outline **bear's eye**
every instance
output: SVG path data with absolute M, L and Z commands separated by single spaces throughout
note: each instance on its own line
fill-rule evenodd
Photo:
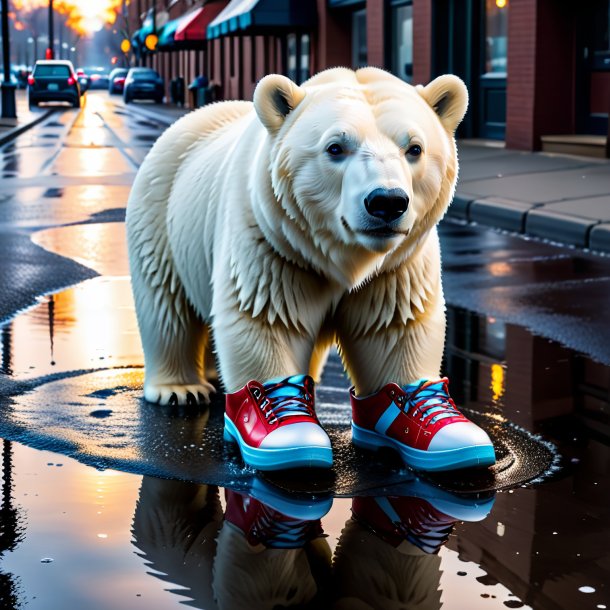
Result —
M 339 144 L 335 143 L 333 143 L 327 148 L 327 152 L 332 156 L 338 156 L 344 153 L 343 149 Z
M 413 145 L 407 150 L 407 154 L 413 157 L 418 157 L 421 155 L 422 151 L 421 147 L 418 145 Z

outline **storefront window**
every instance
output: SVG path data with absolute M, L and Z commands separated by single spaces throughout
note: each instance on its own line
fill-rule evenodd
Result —
M 594 70 L 610 70 L 610 0 L 597 0 L 594 9 L 594 25 L 593 64 Z
M 301 53 L 300 72 L 299 83 L 306 81 L 310 76 L 310 39 L 309 35 L 305 34 L 301 36 Z
M 413 71 L 413 10 L 411 4 L 402 4 L 404 5 L 393 6 L 391 18 L 392 26 L 392 72 L 400 78 L 411 83 Z
M 296 34 L 289 34 L 287 37 L 287 77 L 297 83 L 297 39 Z
M 485 71 L 489 74 L 505 75 L 507 71 L 507 52 L 509 0 L 486 0 L 486 8 L 485 39 L 486 45 L 485 56 L 486 60 L 485 65 Z
M 352 66 L 355 69 L 368 65 L 367 43 L 366 32 L 366 9 L 355 11 L 352 15 Z

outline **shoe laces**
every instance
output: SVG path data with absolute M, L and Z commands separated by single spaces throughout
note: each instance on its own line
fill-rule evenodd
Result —
M 414 508 L 412 514 L 408 517 L 407 522 L 393 523 L 398 531 L 411 543 L 427 553 L 436 554 L 447 541 L 454 528 L 456 521 L 452 518 L 445 515 L 433 508 L 426 502 L 418 502 Z
M 407 385 L 403 388 L 406 394 L 402 402 L 407 404 L 407 409 L 413 417 L 420 416 L 421 421 L 427 420 L 425 426 L 432 424 L 442 419 L 461 415 L 449 394 L 448 387 L 449 380 L 445 377 L 438 380 L 429 380 L 423 379 Z
M 250 531 L 251 538 L 270 548 L 301 548 L 309 541 L 323 535 L 323 531 L 320 520 L 301 520 L 288 516 L 260 503 L 259 510 Z
M 263 384 L 265 391 L 265 399 L 261 404 L 261 408 L 269 423 L 274 423 L 285 418 L 297 416 L 315 418 L 313 390 L 313 380 L 305 375 L 295 375 L 289 377 L 269 380 Z

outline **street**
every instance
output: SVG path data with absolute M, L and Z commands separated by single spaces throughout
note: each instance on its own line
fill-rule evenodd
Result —
M 124 228 L 125 205 L 137 168 L 166 125 L 150 104 L 124 105 L 120 97 L 90 90 L 81 110 L 60 109 L 0 149 L 0 285 L 0 437 L 3 441 L 3 479 L 0 536 L 0 608 L 126 608 L 238 608 L 238 600 L 284 600 L 284 589 L 296 591 L 303 608 L 350 608 L 350 599 L 362 595 L 371 608 L 409 607 L 461 609 L 532 608 L 610 608 L 608 549 L 610 542 L 610 431 L 608 386 L 610 382 L 610 257 L 448 219 L 441 225 L 444 289 L 449 308 L 444 368 L 457 403 L 491 433 L 500 459 L 490 474 L 466 474 L 461 482 L 445 476 L 416 477 L 389 455 L 371 456 L 350 446 L 348 387 L 337 354 L 332 354 L 316 397 L 321 421 L 328 427 L 338 463 L 332 475 L 321 480 L 259 477 L 222 443 L 222 394 L 207 411 L 195 412 L 148 405 L 141 400 L 143 358 L 130 289 Z M 266 529 L 279 524 L 303 543 L 254 550 L 240 547 L 227 524 L 238 503 L 267 504 Z M 386 526 L 362 517 L 369 502 L 392 504 L 394 519 L 386 537 L 376 535 Z M 393 539 L 410 526 L 409 537 L 440 547 L 439 556 L 402 552 Z M 303 532 L 320 520 L 328 550 L 323 552 Z M 250 584 L 246 567 L 257 558 L 260 575 Z

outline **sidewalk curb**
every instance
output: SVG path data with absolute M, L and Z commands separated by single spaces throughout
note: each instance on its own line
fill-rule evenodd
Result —
M 600 254 L 610 254 L 610 223 L 604 223 L 598 220 L 541 208 L 543 204 L 509 200 L 499 197 L 480 197 L 471 193 L 457 192 L 448 210 L 448 217 L 536 238 L 587 249 Z
M 4 134 L 0 136 L 0 147 L 10 142 L 26 131 L 32 128 L 52 115 L 57 110 L 54 108 L 49 108 L 48 110 L 31 121 L 15 127 Z

